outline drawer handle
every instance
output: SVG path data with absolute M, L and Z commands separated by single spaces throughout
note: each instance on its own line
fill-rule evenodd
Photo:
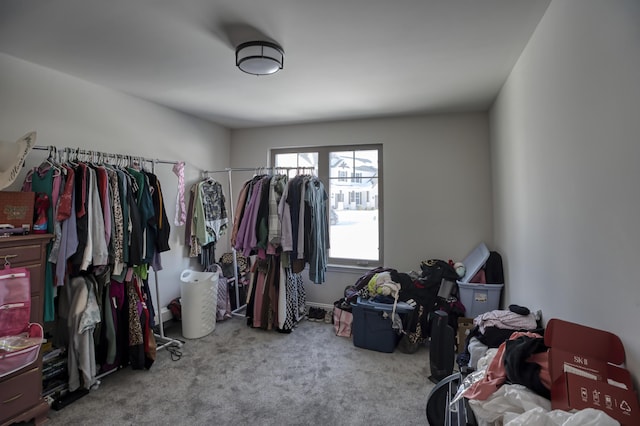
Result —
M 21 393 L 17 395 L 2 402 L 5 404 L 9 403 L 18 399 L 22 397 L 24 395 Z
M 4 257 L 5 261 L 4 263 L 4 267 L 7 268 L 11 266 L 9 260 L 10 258 L 14 258 L 18 256 L 19 255 L 14 254 L 12 255 L 5 255 Z

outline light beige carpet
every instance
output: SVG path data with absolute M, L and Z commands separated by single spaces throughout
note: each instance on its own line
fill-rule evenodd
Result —
M 136 371 L 126 368 L 102 378 L 99 388 L 61 410 L 50 412 L 50 425 L 342 425 L 427 425 L 425 410 L 427 396 L 433 385 L 428 379 L 429 373 L 428 347 L 421 347 L 416 354 L 383 353 L 355 347 L 351 339 L 335 336 L 332 324 L 304 321 L 290 334 L 249 328 L 241 316 L 217 324 L 213 333 L 201 339 L 185 340 L 180 361 L 172 361 L 169 352 L 160 349 L 155 364 L 147 371 Z M 177 323 L 166 329 L 167 335 L 180 337 L 181 325 Z

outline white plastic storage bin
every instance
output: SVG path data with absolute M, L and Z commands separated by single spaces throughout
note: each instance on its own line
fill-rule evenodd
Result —
M 461 303 L 465 306 L 466 310 L 465 316 L 471 318 L 493 310 L 499 309 L 500 298 L 504 283 L 490 283 L 482 284 L 469 282 L 485 264 L 489 258 L 490 252 L 485 243 L 480 243 L 462 261 L 466 269 L 466 274 L 457 282 L 459 290 L 460 298 Z
M 181 305 L 182 333 L 183 337 L 190 339 L 194 339 L 203 337 L 211 333 L 215 329 L 216 321 L 216 315 L 218 286 L 218 282 L 220 270 L 216 272 L 200 272 L 188 270 L 183 271 L 180 278 L 182 282 L 181 289 Z

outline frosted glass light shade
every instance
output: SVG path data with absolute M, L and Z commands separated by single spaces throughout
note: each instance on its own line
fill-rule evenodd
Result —
M 244 72 L 254 75 L 266 75 L 273 74 L 283 68 L 284 52 L 282 48 L 276 44 L 264 41 L 253 41 L 240 44 L 236 49 L 236 66 Z

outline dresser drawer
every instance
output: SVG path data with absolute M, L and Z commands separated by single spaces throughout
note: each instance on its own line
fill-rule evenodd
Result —
M 28 245 L 24 245 L 12 247 L 8 247 L 0 248 L 0 263 L 4 264 L 5 260 L 9 262 L 13 266 L 17 266 L 31 263 L 40 262 L 41 254 L 41 248 L 40 244 L 30 244 Z
M 41 373 L 39 368 L 34 368 L 0 383 L 0 422 L 13 416 L 33 406 L 39 402 L 41 386 Z

